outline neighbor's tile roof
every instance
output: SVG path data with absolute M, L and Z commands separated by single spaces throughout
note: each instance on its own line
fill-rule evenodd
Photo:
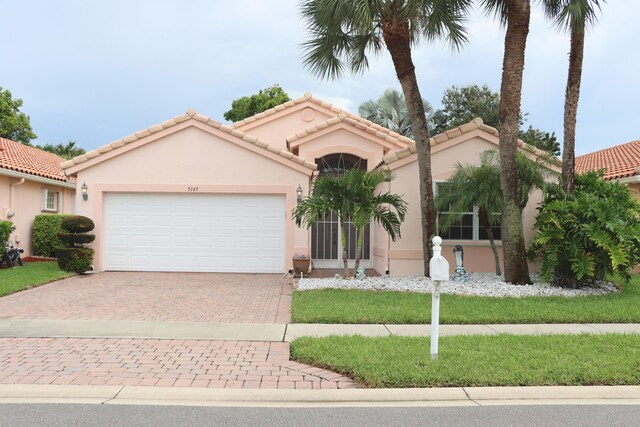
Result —
M 499 138 L 499 131 L 491 126 L 485 125 L 482 119 L 478 117 L 470 122 L 441 133 L 430 138 L 430 146 L 434 146 L 445 142 L 449 140 L 477 129 L 479 129 Z M 413 145 L 402 150 L 391 153 L 384 157 L 383 164 L 389 164 L 416 153 L 416 147 Z M 518 139 L 517 146 L 540 157 L 549 157 L 549 162 L 559 164 L 560 160 L 550 156 L 547 152 L 537 148 Z
M 278 155 L 307 168 L 315 170 L 317 165 L 291 153 L 289 151 L 267 143 L 257 138 L 239 130 L 225 125 L 199 113 L 190 108 L 186 113 L 140 131 L 81 155 L 63 163 L 61 166 L 65 170 L 71 167 L 85 162 L 93 158 L 109 152 L 148 136 L 166 129 L 168 129 L 188 120 L 195 120 L 226 133 L 241 139 L 246 142 Z
M 341 115 L 363 125 L 377 133 L 384 138 L 389 137 L 393 139 L 409 145 L 415 144 L 413 140 L 372 122 L 348 111 L 340 108 L 330 103 L 314 97 L 310 92 L 306 92 L 302 97 L 289 101 L 237 122 L 233 123 L 232 127 L 237 128 L 264 118 L 297 105 L 308 101 L 314 103 L 339 115 Z
M 575 162 L 576 173 L 581 173 L 593 170 L 605 169 L 604 179 L 616 179 L 635 175 L 640 165 L 640 140 L 636 140 L 630 142 L 584 155 L 576 157 Z
M 0 168 L 1 168 L 65 182 L 68 180 L 60 165 L 66 160 L 56 155 L 38 148 L 32 147 L 10 140 L 4 138 L 0 138 Z

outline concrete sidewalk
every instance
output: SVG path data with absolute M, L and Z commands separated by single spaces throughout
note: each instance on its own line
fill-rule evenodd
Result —
M 261 407 L 325 407 L 346 406 L 353 407 L 446 406 L 534 405 L 568 404 L 640 405 L 640 386 L 599 386 L 577 387 L 573 386 L 523 387 L 474 387 L 387 389 L 305 390 L 244 390 L 123 386 L 67 386 L 13 384 L 0 386 L 0 403 L 69 403 L 102 404 L 154 405 Z
M 0 320 L 0 338 L 139 338 L 207 340 L 268 341 L 281 341 L 288 342 L 300 336 L 358 335 L 369 336 L 430 336 L 430 325 L 365 324 L 305 324 L 239 323 L 177 322 L 90 320 L 12 320 Z M 494 335 L 503 333 L 523 335 L 562 334 L 640 333 L 640 324 L 518 324 L 512 325 L 502 324 L 488 325 L 440 325 L 441 336 L 464 335 Z

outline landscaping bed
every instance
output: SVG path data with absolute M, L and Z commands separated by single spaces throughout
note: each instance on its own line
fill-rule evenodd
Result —
M 24 263 L 24 266 L 4 269 L 0 269 L 0 296 L 3 296 L 34 287 L 67 277 L 74 275 L 73 273 L 67 273 L 60 270 L 56 262 L 46 262 Z
M 321 338 L 302 337 L 291 342 L 291 355 L 293 360 L 349 376 L 362 386 L 379 388 L 394 387 L 458 387 L 481 386 L 620 385 L 640 385 L 640 335 L 607 334 L 603 335 L 561 335 L 527 336 L 502 335 L 492 336 L 457 336 L 440 338 L 438 360 L 431 360 L 429 352 L 429 338 L 392 336 L 388 337 L 336 336 Z

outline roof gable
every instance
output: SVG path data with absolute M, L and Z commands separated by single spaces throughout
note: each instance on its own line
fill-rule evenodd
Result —
M 605 169 L 604 178 L 609 180 L 637 175 L 640 173 L 640 140 L 637 140 L 576 157 L 575 162 L 576 173 L 582 173 L 593 170 Z
M 15 141 L 9 140 L 4 138 L 0 138 L 0 168 L 11 170 L 63 182 L 69 182 L 60 164 L 66 160 L 54 154 L 35 147 L 28 146 Z
M 482 133 L 491 138 L 485 138 L 497 146 L 499 142 L 495 139 L 500 136 L 498 130 L 485 124 L 481 118 L 476 118 L 470 122 L 449 130 L 430 138 L 430 146 L 433 147 L 449 142 L 454 144 L 458 144 L 468 140 L 460 137 L 466 135 L 472 136 L 479 133 L 481 137 Z M 538 157 L 547 159 L 549 163 L 559 166 L 561 164 L 560 160 L 552 156 L 548 153 L 519 139 L 517 143 L 519 149 L 530 153 Z M 389 165 L 399 160 L 413 156 L 412 160 L 417 160 L 415 144 L 402 150 L 388 154 L 383 160 L 383 164 Z
M 233 137 L 234 142 L 241 144 L 250 144 L 258 152 L 264 155 L 275 155 L 280 161 L 293 167 L 302 167 L 311 171 L 317 168 L 316 164 L 307 161 L 287 151 L 274 146 L 241 131 L 230 127 L 198 113 L 192 109 L 183 114 L 103 146 L 63 163 L 60 167 L 74 173 L 86 166 L 87 167 L 112 157 L 116 151 L 129 144 L 142 140 L 160 132 L 166 131 L 165 134 L 180 130 L 185 126 L 178 126 L 191 120 L 205 130 L 214 131 L 220 131 Z

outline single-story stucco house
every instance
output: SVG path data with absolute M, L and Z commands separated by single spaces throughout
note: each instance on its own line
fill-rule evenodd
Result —
M 372 226 L 365 237 L 363 265 L 391 275 L 421 274 L 423 266 L 418 186 L 418 169 L 414 141 L 316 98 L 308 94 L 228 126 L 191 110 L 181 115 L 89 152 L 62 164 L 66 174 L 88 187 L 87 200 L 76 194 L 76 213 L 92 218 L 96 224 L 95 270 L 284 273 L 292 267 L 292 257 L 297 254 L 311 255 L 316 268 L 340 268 L 341 246 L 338 220 L 330 215 L 310 230 L 296 227 L 290 213 L 297 203 L 298 190 L 307 196 L 317 175 L 354 167 L 370 170 L 376 167 L 388 167 L 396 177 L 387 188 L 404 196 L 409 205 L 408 216 L 402 227 L 402 238 L 394 243 L 378 226 Z M 482 150 L 498 148 L 498 132 L 477 120 L 431 138 L 434 181 L 444 181 L 453 171 L 455 162 L 476 163 Z M 450 254 L 453 245 L 462 244 L 465 249 L 465 263 L 470 271 L 492 271 L 493 261 L 489 246 L 478 226 L 477 213 L 472 208 L 460 226 L 450 231 L 443 252 L 453 262 Z M 533 195 L 524 213 L 525 228 L 530 239 L 540 195 Z M 355 252 L 355 236 L 350 232 L 348 251 L 352 258 Z M 527 156 L 544 156 L 544 152 L 525 146 Z
M 13 222 L 16 229 L 11 238 L 15 246 L 25 250 L 25 256 L 33 255 L 31 245 L 31 233 L 34 217 L 39 214 L 74 213 L 76 183 L 67 178 L 60 165 L 65 159 L 35 147 L 31 147 L 5 138 L 0 138 L 0 220 L 8 220 Z
M 583 173 L 592 170 L 596 170 L 605 169 L 604 175 L 604 179 L 609 180 L 616 180 L 622 184 L 628 186 L 632 195 L 638 200 L 640 200 L 640 140 L 636 140 L 630 142 L 576 157 L 575 167 L 577 173 Z

